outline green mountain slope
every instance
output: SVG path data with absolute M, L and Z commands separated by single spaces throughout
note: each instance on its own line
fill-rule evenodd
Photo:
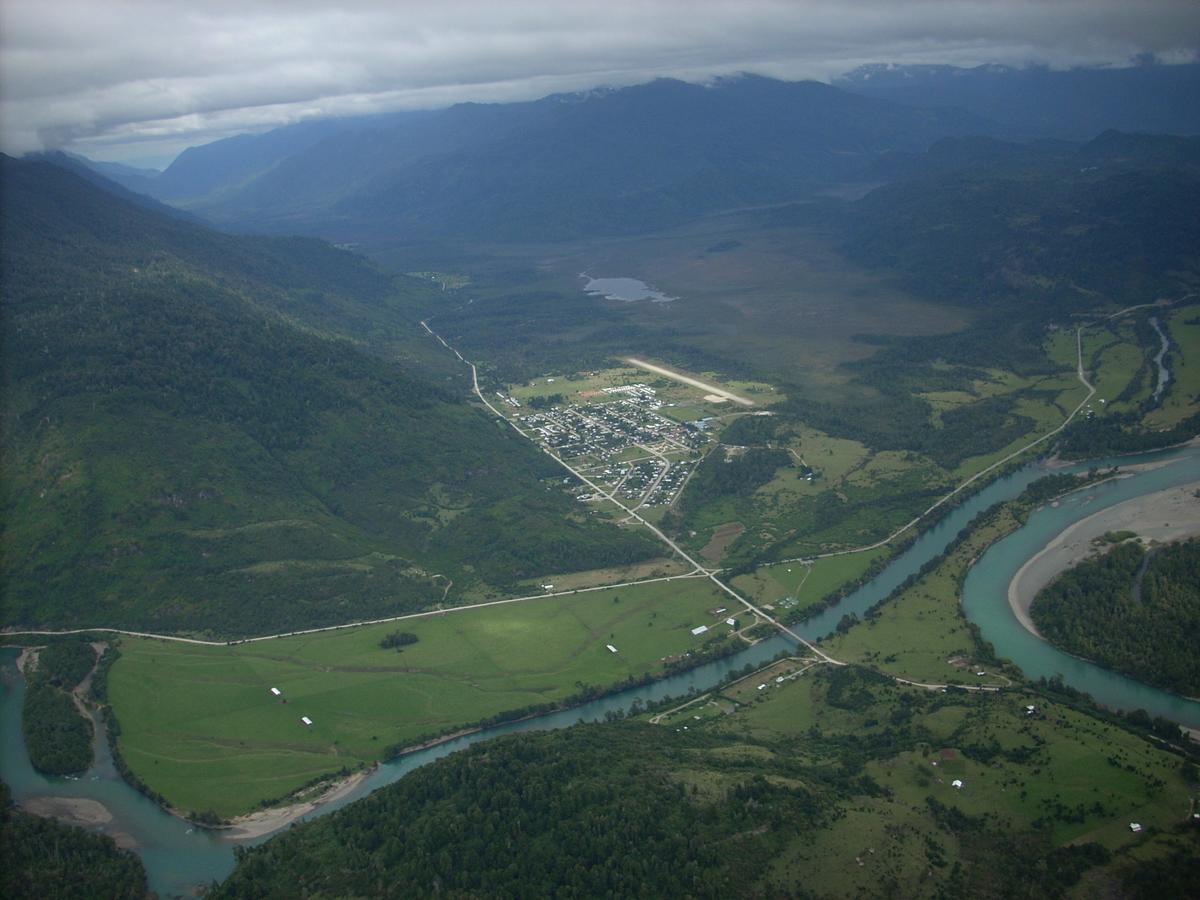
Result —
M 138 209 L 51 165 L 3 160 L 4 488 L 4 569 L 2 620 L 6 625 L 101 625 L 239 635 L 406 612 L 439 600 L 448 582 L 480 590 L 540 573 L 632 561 L 657 552 L 651 540 L 591 521 L 541 480 L 558 473 L 539 453 L 440 387 L 370 353 L 416 347 L 411 309 L 422 298 L 352 256 L 315 241 L 234 238 Z M 504 547 L 508 532 L 522 539 Z

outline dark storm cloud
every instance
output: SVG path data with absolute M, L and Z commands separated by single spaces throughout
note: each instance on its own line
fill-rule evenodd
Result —
M 224 135 L 320 116 L 448 105 L 459 100 L 524 100 L 556 91 L 635 83 L 662 75 L 696 80 L 743 70 L 787 78 L 828 78 L 864 62 L 1043 63 L 1058 66 L 1125 63 L 1136 54 L 1151 53 L 1166 61 L 1193 58 L 1200 41 L 1200 5 L 1191 0 L 898 2 L 640 0 L 568 0 L 315 3 L 304 0 L 211 0 L 183 3 L 166 0 L 4 0 L 0 5 L 0 129 L 8 153 L 58 146 L 109 158 L 168 152 Z

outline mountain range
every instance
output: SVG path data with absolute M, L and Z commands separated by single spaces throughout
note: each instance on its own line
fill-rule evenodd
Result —
M 939 137 L 991 132 L 988 122 L 958 110 L 928 110 L 857 96 L 817 82 L 784 82 L 746 75 L 704 86 L 665 79 L 621 90 L 603 90 L 506 105 L 464 104 L 437 111 L 295 125 L 255 136 L 244 135 L 187 150 L 157 178 L 115 176 L 130 188 L 197 213 L 224 227 L 267 232 L 310 233 L 344 241 L 381 233 L 422 238 L 452 234 L 490 238 L 539 239 L 639 232 L 674 225 L 713 210 L 773 203 L 804 197 L 826 184 L 859 179 L 881 155 L 896 151 L 920 152 Z
M 233 237 L 130 203 L 56 165 L 0 158 L 4 365 L 3 621 L 8 625 L 107 626 L 234 636 L 413 611 L 445 597 L 449 586 L 480 591 L 551 572 L 619 564 L 658 555 L 651 539 L 595 521 L 545 482 L 559 471 L 533 447 L 464 402 L 463 366 L 450 373 L 423 357 L 424 349 L 453 362 L 418 330 L 419 311 L 437 297 L 418 280 L 388 276 L 359 257 L 314 239 Z
M 864 66 L 829 85 L 811 81 L 788 82 L 744 74 L 702 85 L 664 79 L 631 87 L 555 95 L 531 102 L 502 104 L 463 103 L 446 109 L 303 122 L 258 134 L 246 134 L 187 149 L 160 175 L 103 163 L 98 171 L 126 186 L 233 230 L 317 235 L 335 240 L 471 238 L 537 240 L 638 233 L 670 227 L 714 211 L 782 203 L 810 197 L 837 184 L 886 182 L 890 158 L 922 153 L 946 137 L 980 136 L 1016 140 L 1089 140 L 1106 130 L 1200 134 L 1200 113 L 1185 99 L 1200 92 L 1200 64 L 1058 71 L 1030 67 Z

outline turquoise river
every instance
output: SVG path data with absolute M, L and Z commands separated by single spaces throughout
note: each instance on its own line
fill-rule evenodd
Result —
M 994 545 L 975 563 L 964 585 L 964 610 L 1000 655 L 1016 662 L 1030 677 L 1061 675 L 1067 684 L 1091 694 L 1098 702 L 1117 708 L 1140 708 L 1200 729 L 1200 704 L 1138 683 L 1053 649 L 1020 628 L 1007 603 L 1007 585 L 1018 568 L 1069 525 L 1107 506 L 1200 479 L 1200 448 L 1192 447 L 1139 456 L 1097 460 L 1057 470 L 1068 472 L 1153 461 L 1169 464 L 1090 487 L 1034 514 L 1025 526 Z M 104 804 L 113 819 L 97 827 L 136 849 L 147 869 L 151 889 L 163 896 L 191 896 L 213 881 L 223 879 L 234 866 L 233 845 L 215 833 L 197 829 L 171 816 L 125 784 L 116 773 L 101 734 L 96 735 L 96 766 L 80 779 L 50 779 L 37 774 L 30 765 L 21 734 L 20 711 L 25 686 L 15 670 L 16 650 L 0 651 L 0 774 L 18 801 L 32 797 L 87 798 Z M 349 796 L 319 808 L 310 815 L 324 815 L 402 777 L 411 770 L 481 740 L 518 731 L 550 729 L 604 719 L 608 713 L 712 687 L 747 664 L 763 663 L 794 645 L 782 635 L 726 659 L 645 686 L 600 699 L 574 709 L 479 732 L 381 764 Z M 938 554 L 975 515 L 994 504 L 1013 497 L 1047 470 L 1033 463 L 995 481 L 959 505 L 900 554 L 880 574 L 831 609 L 803 624 L 801 634 L 812 640 L 828 635 L 845 613 L 862 614 Z

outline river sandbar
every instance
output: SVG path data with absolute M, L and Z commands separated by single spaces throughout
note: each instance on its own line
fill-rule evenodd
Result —
M 1197 499 L 1200 481 L 1190 483 L 1128 500 L 1093 514 L 1071 525 L 1047 544 L 1045 548 L 1026 562 L 1011 580 L 1008 587 L 1008 600 L 1015 616 L 1024 628 L 1037 637 L 1043 638 L 1028 614 L 1034 598 L 1061 573 L 1101 551 L 1093 541 L 1109 531 L 1133 531 L 1145 540 L 1164 542 L 1180 540 L 1200 533 L 1200 503 Z
M 275 832 L 321 806 L 345 797 L 361 783 L 374 768 L 368 768 L 337 781 L 315 798 L 291 805 L 263 810 L 234 818 L 230 827 L 219 832 L 221 837 L 228 840 L 241 841 L 255 839 Z
M 90 830 L 99 830 L 111 837 L 120 848 L 133 849 L 139 845 L 132 836 L 122 831 L 111 831 L 107 828 L 113 821 L 114 817 L 111 811 L 102 803 L 93 799 L 78 797 L 32 796 L 22 800 L 19 805 L 25 811 L 36 816 L 55 819 L 70 825 Z

